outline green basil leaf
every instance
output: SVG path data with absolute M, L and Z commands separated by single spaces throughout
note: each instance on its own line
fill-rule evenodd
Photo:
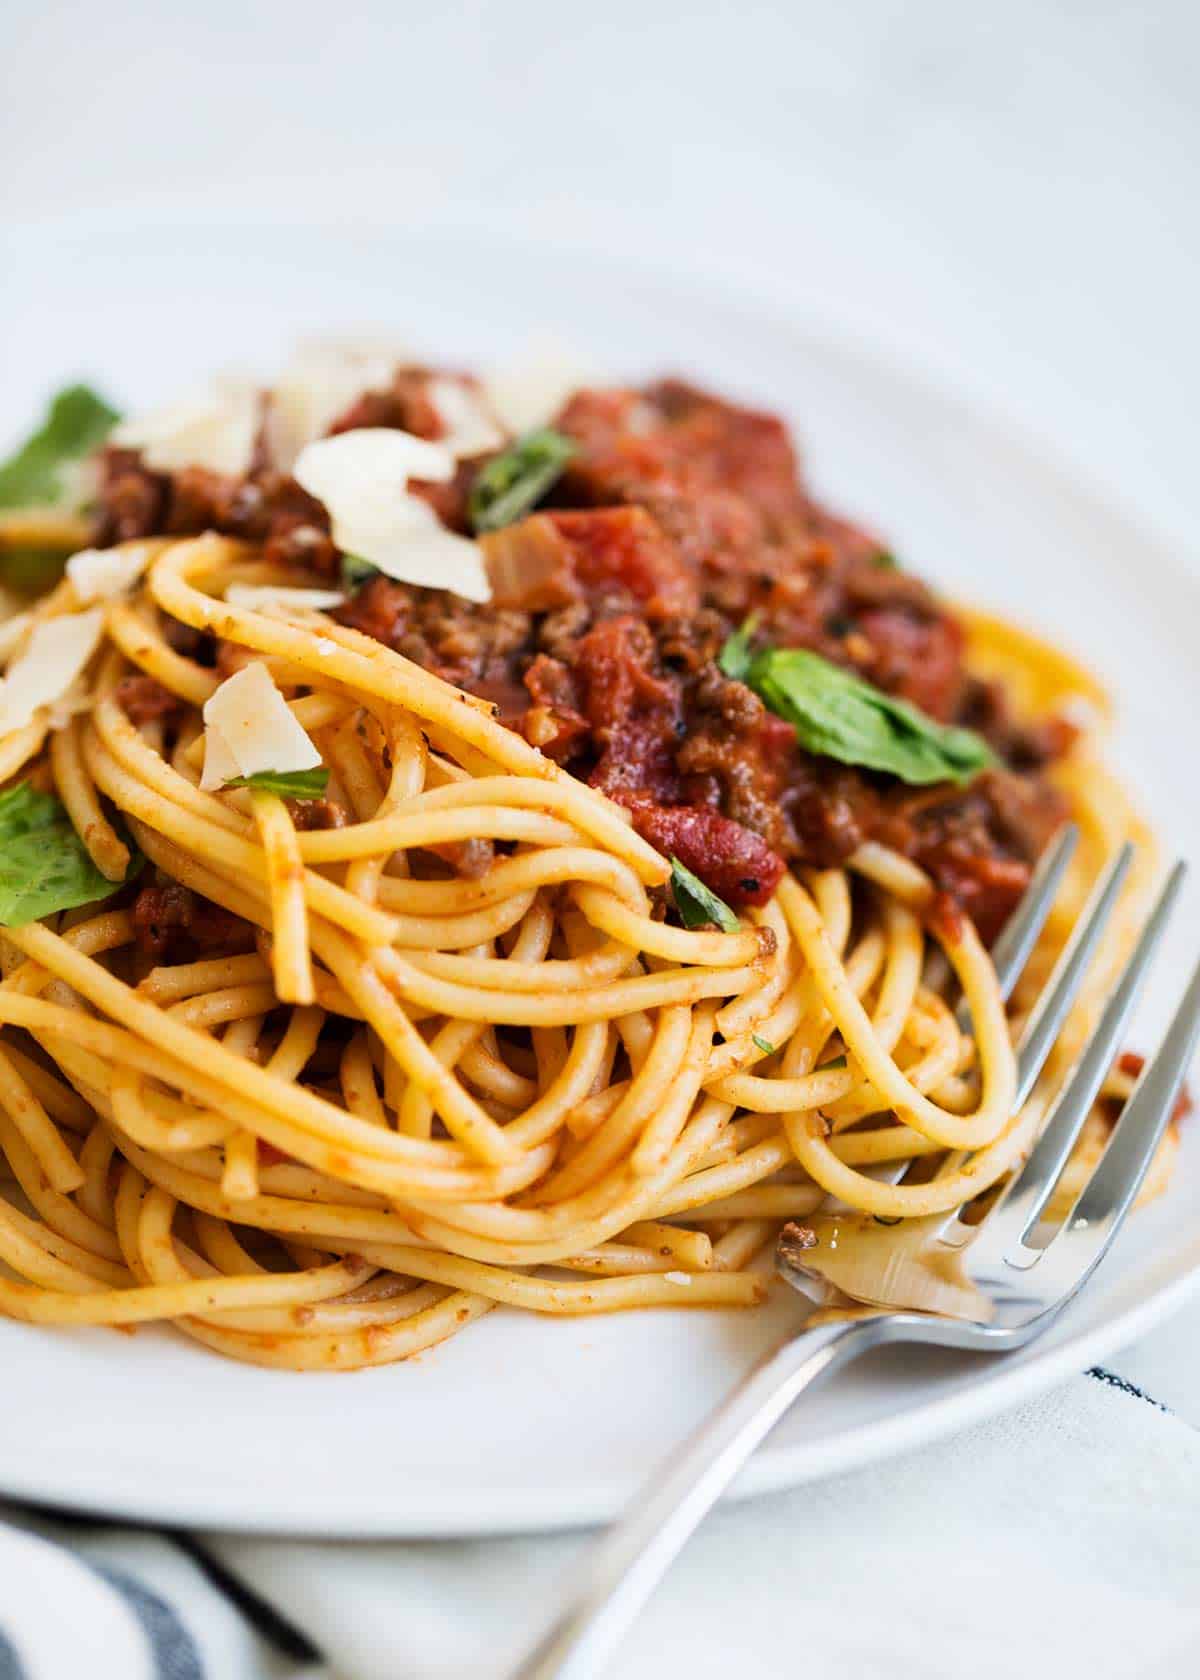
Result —
M 807 752 L 894 775 L 913 786 L 950 781 L 962 785 L 997 761 L 984 740 L 972 731 L 940 724 L 910 704 L 893 697 L 808 650 L 767 649 L 755 657 L 745 679 L 772 711 L 794 724 L 800 744 Z
M 262 771 L 235 778 L 223 785 L 227 788 L 245 788 L 273 793 L 280 797 L 304 800 L 323 796 L 331 774 L 327 767 L 319 766 L 307 770 L 289 771 Z
M 487 464 L 474 480 L 468 503 L 468 514 L 473 530 L 478 533 L 495 530 L 515 522 L 533 509 L 558 479 L 577 451 L 574 441 L 550 428 L 543 428 L 528 433 Z
M 756 1034 L 752 1034 L 752 1041 L 757 1048 L 765 1055 L 774 1054 L 775 1046 L 764 1038 Z
M 871 563 L 876 569 L 892 571 L 899 569 L 899 563 L 894 553 L 887 549 L 879 549 L 871 557 Z
M 342 555 L 340 572 L 342 586 L 347 591 L 354 591 L 370 578 L 379 572 L 379 568 L 361 556 L 346 553 Z
M 45 421 L 8 460 L 0 464 L 0 508 L 55 504 L 63 498 L 62 468 L 94 451 L 104 440 L 119 417 L 96 393 L 81 384 L 62 390 L 52 401 Z
M 838 1069 L 843 1069 L 847 1067 L 847 1059 L 845 1055 L 841 1055 L 827 1062 L 820 1065 L 817 1071 L 828 1071 Z
M 77 834 L 63 805 L 56 797 L 40 792 L 26 781 L 0 793 L 0 924 L 18 927 L 57 912 L 108 898 L 118 887 L 99 872 Z M 141 869 L 145 860 L 134 851 L 125 879 L 132 879 Z
M 756 613 L 750 615 L 726 641 L 718 657 L 718 665 L 723 674 L 732 680 L 745 681 L 753 663 L 751 641 L 758 624 L 760 615 Z
M 725 932 L 736 932 L 740 925 L 737 917 L 727 904 L 714 893 L 676 858 L 672 857 L 671 885 L 675 904 L 685 928 L 694 929 L 712 923 Z

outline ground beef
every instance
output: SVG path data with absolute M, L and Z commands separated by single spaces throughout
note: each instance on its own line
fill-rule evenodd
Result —
M 148 722 L 159 720 L 169 723 L 177 722 L 187 703 L 152 677 L 141 673 L 128 675 L 121 679 L 116 688 L 116 699 L 134 724 L 140 726 Z
M 188 962 L 206 956 L 246 951 L 253 947 L 253 930 L 250 924 L 157 871 L 155 883 L 141 888 L 133 901 L 132 914 L 138 948 L 144 955 L 156 961 Z
M 335 829 L 345 825 L 346 817 L 341 806 L 326 798 L 286 800 L 295 829 L 300 832 Z
M 1033 861 L 1064 813 L 1062 801 L 1036 772 L 1070 746 L 1071 727 L 1058 719 L 1030 728 L 1013 721 L 1002 689 L 965 673 L 962 627 L 921 581 L 900 570 L 876 536 L 828 512 L 809 496 L 784 423 L 672 379 L 640 389 L 583 390 L 570 399 L 555 424 L 576 442 L 577 454 L 539 512 L 482 540 L 495 592 L 487 606 L 374 575 L 337 612 L 342 622 L 496 705 L 498 716 L 570 771 L 628 807 L 640 834 L 687 865 L 732 905 L 762 903 L 788 862 L 832 867 L 874 838 L 927 868 L 940 891 L 994 936 L 1023 890 Z M 793 730 L 715 664 L 726 639 L 753 613 L 758 643 L 810 649 L 934 716 L 981 731 L 1007 766 L 970 784 L 919 789 L 800 750 Z M 265 543 L 269 558 L 328 574 L 337 562 L 323 509 L 262 460 L 240 481 L 200 472 L 154 475 L 128 451 L 109 450 L 99 516 L 102 538 L 213 528 Z M 431 439 L 442 433 L 426 369 L 401 368 L 387 390 L 366 393 L 332 427 L 394 426 Z M 460 462 L 451 484 L 418 486 L 446 523 L 461 531 L 477 462 Z M 225 671 L 226 650 L 210 646 L 190 654 Z M 487 861 L 465 852 L 447 860 L 466 874 Z

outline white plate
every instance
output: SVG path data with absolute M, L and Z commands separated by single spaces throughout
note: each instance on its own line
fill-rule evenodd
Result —
M 1200 716 L 1195 644 L 1199 592 L 1149 537 L 983 416 L 882 361 L 684 281 L 647 277 L 614 261 L 445 232 L 411 243 L 376 233 L 194 229 L 112 230 L 25 232 L 5 254 L 3 429 L 16 431 L 55 380 L 89 373 L 124 403 L 166 395 L 214 367 L 252 361 L 269 370 L 298 332 L 382 324 L 468 365 L 551 325 L 612 371 L 679 370 L 790 413 L 805 443 L 812 479 L 834 504 L 878 525 L 906 562 L 953 591 L 1057 634 L 1109 677 L 1122 698 L 1121 759 L 1174 849 L 1200 859 L 1200 792 L 1178 761 L 1194 744 L 1175 722 Z M 167 1332 L 53 1332 L 0 1323 L 0 1489 L 11 1494 L 171 1522 L 343 1536 L 479 1533 L 580 1523 L 609 1516 L 800 1309 L 783 1288 L 759 1315 L 663 1313 L 557 1322 L 498 1311 L 456 1341 L 411 1363 L 356 1375 L 296 1376 L 238 1366 Z M 1169 1197 L 1136 1218 L 1094 1284 L 1051 1337 L 1005 1363 L 891 1350 L 855 1367 L 793 1409 L 738 1484 L 745 1494 L 847 1469 L 961 1427 L 1081 1368 L 1158 1322 L 1200 1284 L 1200 1164 L 1191 1148 Z M 1146 1018 L 1156 1020 L 1181 979 L 1189 939 L 1182 934 L 1161 966 Z M 1197 925 L 1195 893 L 1182 923 Z

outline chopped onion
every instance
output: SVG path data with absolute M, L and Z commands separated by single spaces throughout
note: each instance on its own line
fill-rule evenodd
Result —
M 573 595 L 570 585 L 573 573 L 570 547 L 551 521 L 542 516 L 535 515 L 481 536 L 479 540 L 485 559 L 495 604 L 500 607 L 531 611 L 551 611 L 568 604 Z

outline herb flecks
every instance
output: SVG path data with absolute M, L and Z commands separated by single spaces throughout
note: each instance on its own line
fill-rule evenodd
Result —
M 227 788 L 242 788 L 275 794 L 281 797 L 301 800 L 319 798 L 324 794 L 331 774 L 327 767 L 319 766 L 307 770 L 287 771 L 266 770 L 235 778 L 223 785 Z
M 713 924 L 726 933 L 738 931 L 740 924 L 734 911 L 676 858 L 672 857 L 671 885 L 675 906 L 686 929 L 692 930 Z
M 723 674 L 732 680 L 745 681 L 753 663 L 752 640 L 761 615 L 755 613 L 747 617 L 739 628 L 728 637 L 718 657 L 718 665 Z
M 477 534 L 496 530 L 515 522 L 531 511 L 553 486 L 577 451 L 575 442 L 550 428 L 542 428 L 526 434 L 482 468 L 472 486 L 468 503 L 468 514 L 472 528 Z
M 341 557 L 340 572 L 340 579 L 343 589 L 347 592 L 353 592 L 372 577 L 379 574 L 379 568 L 361 556 L 345 552 Z

